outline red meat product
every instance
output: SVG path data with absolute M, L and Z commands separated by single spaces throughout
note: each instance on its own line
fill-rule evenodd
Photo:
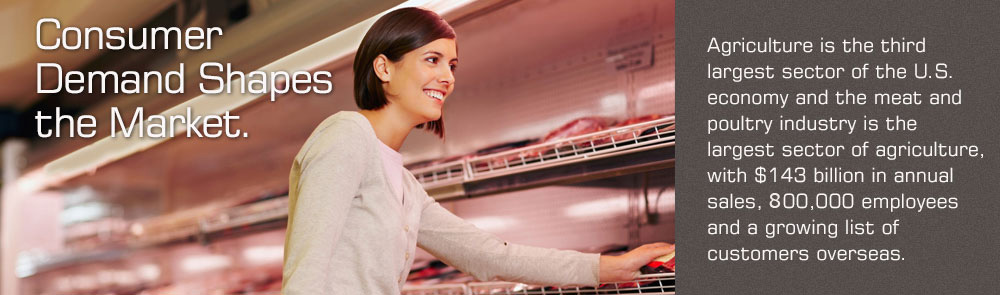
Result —
M 671 253 L 657 258 L 648 264 L 640 268 L 640 272 L 643 274 L 654 274 L 675 272 L 675 264 L 674 253 Z M 615 284 L 613 283 L 606 283 L 598 285 L 598 289 L 611 289 L 615 288 L 624 289 L 642 287 L 653 283 L 653 281 L 644 281 L 642 282 L 623 282 Z
M 552 131 L 543 138 L 542 142 L 548 142 L 603 130 L 607 128 L 613 124 L 613 120 L 601 117 L 586 117 L 571 121 L 557 129 Z
M 542 144 L 560 140 L 603 130 L 613 125 L 614 121 L 608 118 L 600 117 L 584 117 L 569 122 L 547 134 L 540 143 Z M 549 148 L 541 148 L 523 152 L 521 155 L 528 159 L 555 152 Z M 588 147 L 592 144 L 590 139 L 582 139 L 571 143 L 579 147 Z M 556 146 L 557 149 L 569 143 L 564 143 Z
M 655 120 L 660 119 L 666 117 L 665 115 L 655 114 L 651 114 L 653 115 L 649 115 L 631 118 L 620 123 L 616 125 L 616 127 L 625 126 Z
M 631 118 L 627 120 L 621 122 L 613 127 L 621 127 L 659 119 L 666 117 L 664 115 L 654 114 L 645 116 Z M 617 134 L 613 135 L 614 141 L 616 143 L 635 139 L 635 135 L 639 135 L 640 131 L 634 133 L 628 130 L 624 130 Z
M 675 271 L 675 260 L 674 253 L 672 253 L 656 258 L 656 259 L 640 269 L 640 271 L 644 274 L 666 273 Z
M 488 161 L 482 161 L 474 163 L 474 168 L 478 171 L 490 170 L 490 168 L 497 169 L 509 166 L 516 166 L 521 164 L 519 154 L 512 154 L 502 157 L 495 157 Z M 498 154 L 506 151 L 524 147 L 537 143 L 540 140 L 536 138 L 534 139 L 523 140 L 495 145 L 478 150 L 475 154 L 475 156 L 487 156 L 493 154 Z

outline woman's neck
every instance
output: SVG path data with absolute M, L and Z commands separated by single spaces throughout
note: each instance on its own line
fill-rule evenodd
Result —
M 409 133 L 418 123 L 414 123 L 405 112 L 401 113 L 397 110 L 388 105 L 378 110 L 360 110 L 359 112 L 366 117 L 372 126 L 377 138 L 392 149 L 398 151 Z

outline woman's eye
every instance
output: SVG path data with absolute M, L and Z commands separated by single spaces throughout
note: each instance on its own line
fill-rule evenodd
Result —
M 451 63 L 450 68 L 451 71 L 455 71 L 457 67 L 457 65 L 453 64 L 452 65 Z
M 438 60 L 438 58 L 436 57 L 430 57 L 426 59 L 429 62 L 436 64 Z

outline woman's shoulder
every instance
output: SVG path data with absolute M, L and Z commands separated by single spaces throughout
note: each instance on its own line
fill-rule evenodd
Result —
M 300 160 L 312 153 L 331 150 L 332 149 L 355 149 L 363 151 L 368 149 L 364 147 L 370 147 L 370 126 L 366 126 L 368 120 L 359 113 L 351 111 L 340 111 L 328 117 L 317 126 L 306 141 L 296 158 Z
M 343 135 L 360 136 L 364 135 L 367 130 L 363 124 L 367 124 L 367 120 L 364 116 L 357 112 L 351 111 L 341 111 L 329 116 L 317 126 L 310 138 L 311 138 L 317 135 L 327 133 L 337 135 Z

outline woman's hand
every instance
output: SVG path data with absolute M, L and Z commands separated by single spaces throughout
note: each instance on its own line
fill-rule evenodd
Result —
M 643 245 L 620 256 L 601 256 L 599 267 L 599 281 L 604 282 L 610 282 L 634 280 L 639 269 L 656 258 L 674 252 L 674 245 L 662 242 Z

